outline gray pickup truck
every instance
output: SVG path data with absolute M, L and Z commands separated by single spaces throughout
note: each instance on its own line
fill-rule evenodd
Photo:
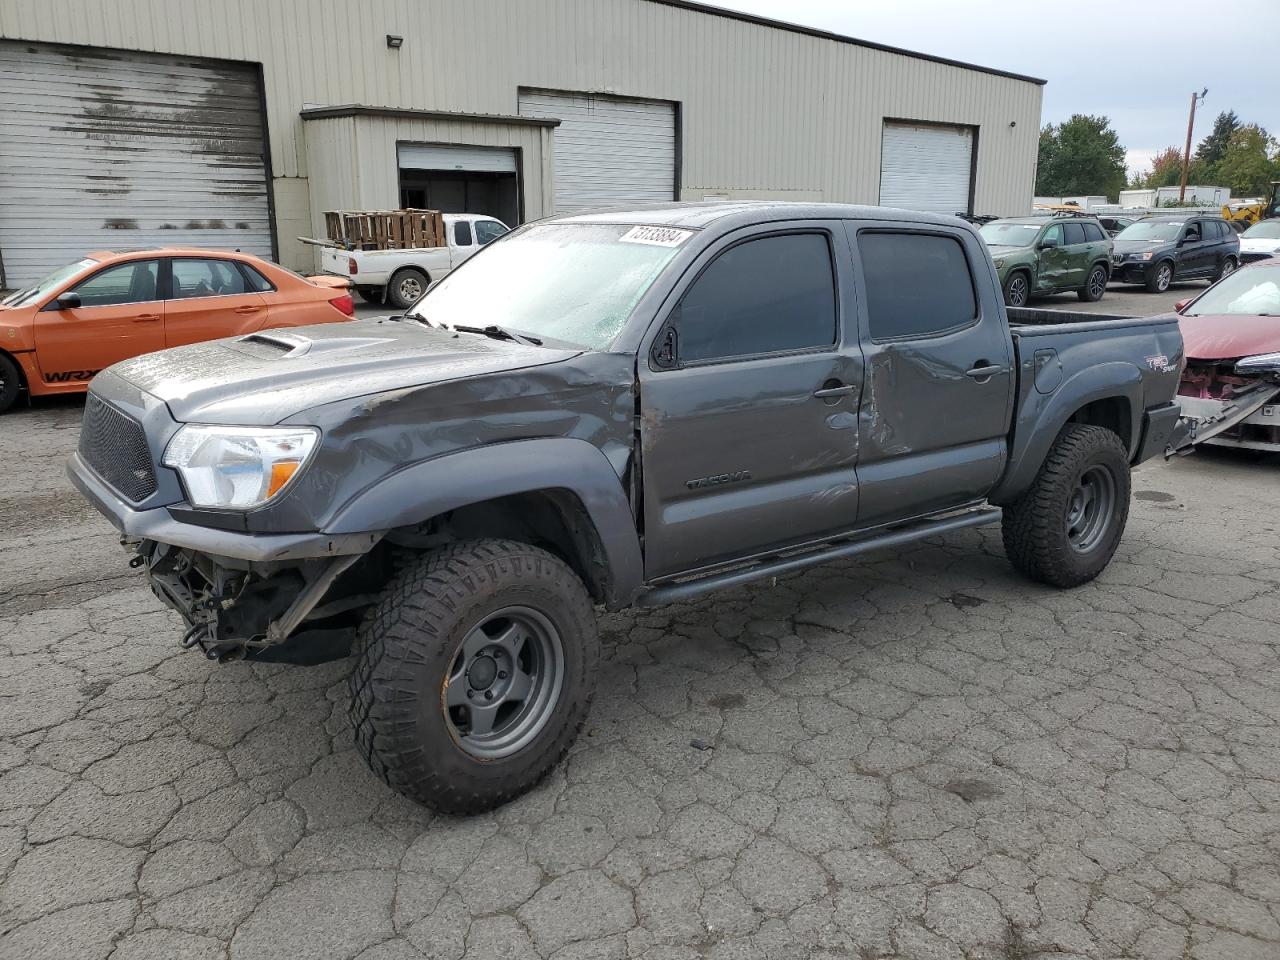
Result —
M 599 657 L 593 606 L 657 605 L 968 527 L 1001 521 L 1009 561 L 1031 579 L 1066 588 L 1092 579 L 1109 563 L 1127 522 L 1131 466 L 1167 449 L 1177 429 L 1182 342 L 1175 317 L 1136 320 L 1044 311 L 1006 311 L 992 262 L 978 234 L 960 219 L 841 205 L 710 203 L 556 218 L 515 230 L 433 287 L 404 316 L 263 333 L 164 351 L 114 365 L 93 380 L 71 476 L 81 491 L 115 524 L 155 592 L 187 622 L 182 642 L 217 660 L 301 650 L 325 628 L 355 627 L 350 714 L 359 751 L 394 788 L 442 810 L 471 813 L 524 792 L 559 761 L 577 733 L 593 696 Z

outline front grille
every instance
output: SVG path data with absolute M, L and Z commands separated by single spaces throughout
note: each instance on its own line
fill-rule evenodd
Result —
M 156 477 L 144 431 L 140 423 L 106 403 L 90 392 L 87 398 L 78 449 L 82 459 L 103 480 L 130 501 L 139 502 L 151 496 L 157 489 Z

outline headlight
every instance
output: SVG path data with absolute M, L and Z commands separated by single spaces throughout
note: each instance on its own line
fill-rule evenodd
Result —
M 1153 256 L 1153 252 L 1147 251 L 1149 252 L 1135 253 L 1128 254 L 1128 259 L 1136 261 L 1150 261 Z
M 1006 261 L 1004 258 L 998 258 L 993 260 L 995 268 L 999 269 L 1003 267 Z
M 184 425 L 168 443 L 162 463 L 179 471 L 191 505 L 204 508 L 247 509 L 264 504 L 280 493 L 303 468 L 317 445 L 319 431 L 311 427 L 263 428 L 204 425 Z
M 1235 365 L 1235 372 L 1239 374 L 1258 373 L 1280 373 L 1280 353 L 1271 353 L 1252 356 L 1241 359 Z

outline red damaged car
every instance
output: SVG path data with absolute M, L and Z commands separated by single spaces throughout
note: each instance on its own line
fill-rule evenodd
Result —
M 1191 443 L 1208 443 L 1280 453 L 1280 258 L 1258 263 L 1226 276 L 1195 299 L 1178 304 L 1186 361 L 1178 396 L 1183 415 L 1192 425 Z

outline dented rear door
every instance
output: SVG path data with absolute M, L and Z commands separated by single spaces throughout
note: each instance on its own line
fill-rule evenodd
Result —
M 866 380 L 859 411 L 860 451 L 857 468 L 860 490 L 859 526 L 876 525 L 966 504 L 984 498 L 999 480 L 1005 466 L 1016 379 L 1012 341 L 987 258 L 970 232 L 931 224 L 849 222 L 850 237 L 855 247 Z

